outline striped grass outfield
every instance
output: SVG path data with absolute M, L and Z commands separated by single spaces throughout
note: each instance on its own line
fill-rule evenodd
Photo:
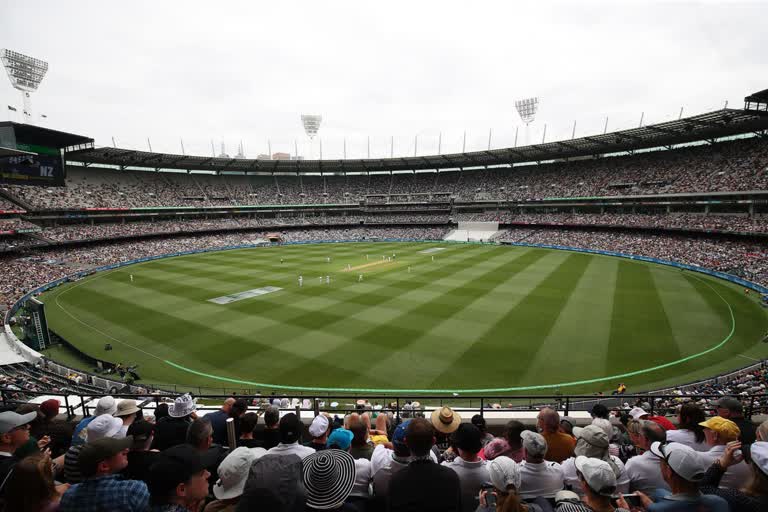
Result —
M 272 391 L 276 385 L 330 388 L 461 391 L 494 389 L 500 393 L 587 393 L 613 389 L 622 380 L 634 391 L 685 382 L 750 363 L 749 358 L 768 357 L 768 345 L 759 342 L 766 328 L 766 313 L 738 287 L 700 274 L 632 260 L 547 249 L 485 245 L 411 243 L 303 244 L 299 245 L 216 252 L 172 258 L 125 267 L 57 288 L 43 296 L 51 328 L 90 356 L 139 366 L 139 374 L 148 382 Z M 224 304 L 214 304 L 209 300 L 265 287 L 277 287 L 283 290 Z M 437 246 L 446 248 L 432 255 L 419 252 Z M 104 343 L 112 343 L 114 351 L 104 352 Z M 381 260 L 396 253 L 393 262 Z

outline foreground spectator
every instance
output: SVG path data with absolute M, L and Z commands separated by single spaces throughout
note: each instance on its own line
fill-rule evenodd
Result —
M 127 434 L 134 440 L 128 455 L 128 465 L 123 473 L 126 479 L 141 480 L 147 482 L 151 465 L 156 462 L 160 452 L 150 450 L 153 441 L 154 425 L 143 420 L 132 423 L 128 429 Z
M 263 444 L 261 440 L 254 438 L 254 431 L 258 423 L 258 414 L 254 412 L 249 412 L 244 414 L 240 418 L 240 436 L 238 440 L 238 446 L 243 446 L 249 448 L 261 448 Z
M 99 399 L 93 415 L 82 419 L 77 425 L 73 433 L 71 444 L 72 446 L 81 445 L 86 442 L 86 430 L 85 430 L 89 423 L 99 416 L 106 414 L 113 415 L 117 410 L 117 404 L 115 399 L 111 396 L 107 395 Z
M 281 418 L 279 424 L 279 437 L 280 441 L 278 445 L 268 450 L 267 453 L 271 455 L 296 455 L 303 459 L 315 451 L 311 448 L 300 445 L 302 424 L 298 417 L 295 413 L 288 413 Z
M 196 449 L 191 446 L 183 444 L 168 449 L 163 452 L 156 463 L 151 467 L 148 485 L 151 497 L 152 512 L 198 512 L 208 494 L 208 481 L 210 474 L 205 468 L 205 463 Z
M 709 451 L 704 434 L 704 429 L 700 424 L 705 421 L 705 416 L 704 412 L 699 406 L 694 403 L 686 403 L 681 406 L 678 415 L 678 429 L 668 431 L 666 437 L 669 442 L 676 442 L 687 445 L 697 451 L 704 452 Z
M 490 442 L 494 439 L 494 436 L 487 431 L 487 424 L 485 418 L 479 414 L 475 414 L 471 419 L 471 423 L 479 429 L 481 433 L 482 437 L 481 438 L 483 448 Z
M 542 512 L 552 510 L 548 503 L 544 503 L 545 509 L 538 503 L 532 503 L 523 504 L 517 491 L 521 484 L 520 466 L 507 456 L 499 456 L 488 465 L 489 476 L 493 487 L 493 491 L 483 490 L 479 493 L 480 505 L 476 512 Z M 489 492 L 493 494 L 497 503 L 495 507 L 489 506 Z
M 591 512 L 596 511 L 629 512 L 625 502 L 621 501 L 622 506 L 616 507 L 611 503 L 611 499 L 617 492 L 617 484 L 614 470 L 606 461 L 582 456 L 578 456 L 575 461 L 580 487 L 583 494 L 581 498 L 574 492 L 564 491 L 558 494 L 557 512 Z
M 196 401 L 187 393 L 176 398 L 173 404 L 169 405 L 168 416 L 158 421 L 156 425 L 154 441 L 154 448 L 162 451 L 185 442 L 188 428 L 192 422 L 196 417 Z
M 133 442 L 132 438 L 111 438 L 107 437 L 87 443 L 79 453 L 78 462 L 84 481 L 69 488 L 62 497 L 59 512 L 101 512 L 105 511 L 124 512 L 145 512 L 148 504 L 149 494 L 145 483 L 137 480 L 122 480 L 118 473 L 128 465 L 127 455 Z
M 739 440 L 743 445 L 749 445 L 756 441 L 756 427 L 752 421 L 744 417 L 743 409 L 743 405 L 741 401 L 732 397 L 723 397 L 717 401 L 715 405 L 718 416 L 729 420 L 733 422 L 738 426 L 740 431 Z
M 30 426 L 30 436 L 40 440 L 47 436 L 50 440 L 48 447 L 51 451 L 51 456 L 55 458 L 60 456 L 68 449 L 73 432 L 73 425 L 66 421 L 57 418 L 59 414 L 60 406 L 60 402 L 55 399 L 48 399 L 40 404 L 38 418 Z
M 312 440 L 305 445 L 317 451 L 325 450 L 328 437 L 330 430 L 330 422 L 327 416 L 322 413 L 314 418 L 309 428 L 309 433 L 312 438 Z
M 768 442 L 754 442 L 751 449 L 751 478 L 739 489 L 726 489 L 720 488 L 720 481 L 726 470 L 731 466 L 738 463 L 741 457 L 734 455 L 741 447 L 741 443 L 736 441 L 728 444 L 722 456 L 712 464 L 706 473 L 701 483 L 702 491 L 707 494 L 715 494 L 725 499 L 729 504 L 732 512 L 760 512 L 768 510 Z
M 730 420 L 715 416 L 699 424 L 704 428 L 704 432 L 707 443 L 710 447 L 710 450 L 706 452 L 701 452 L 703 458 L 710 463 L 714 462 L 722 456 L 728 443 L 738 440 L 740 431 L 737 425 Z M 730 488 L 740 488 L 744 482 L 748 482 L 751 474 L 749 467 L 743 460 L 730 465 L 725 472 L 720 481 L 721 487 Z
M 37 414 L 33 412 L 23 415 L 10 411 L 0 413 L 0 498 L 5 493 L 8 477 L 19 460 L 14 454 L 20 447 L 24 445 L 30 440 L 29 424 L 36 419 Z
M 261 437 L 263 441 L 263 448 L 268 450 L 277 446 L 280 442 L 280 433 L 278 427 L 280 419 L 280 415 L 279 408 L 275 406 L 268 406 L 264 414 L 265 427 L 261 434 Z
M 207 415 L 212 424 L 214 433 L 213 436 L 214 443 L 224 446 L 229 446 L 227 435 L 227 431 L 226 422 L 228 418 L 233 418 L 235 425 L 235 435 L 237 440 L 241 432 L 240 419 L 247 411 L 248 407 L 248 402 L 243 399 L 237 399 L 232 402 L 228 409 L 223 409 L 214 413 Z
M 562 465 L 565 485 L 577 494 L 581 494 L 582 490 L 579 479 L 576 458 L 580 456 L 602 460 L 606 462 L 613 471 L 618 491 L 625 494 L 628 490 L 630 483 L 629 478 L 625 470 L 624 465 L 618 457 L 610 455 L 609 448 L 609 438 L 605 431 L 597 425 L 591 424 L 584 428 L 578 427 L 573 428 L 577 443 L 574 451 L 576 457 L 572 457 L 564 461 Z
M 405 441 L 405 435 L 410 419 L 397 426 L 392 436 L 392 445 L 393 449 L 389 449 L 384 445 L 377 445 L 371 459 L 371 471 L 373 475 L 373 487 L 374 497 L 378 500 L 379 498 L 384 499 L 388 496 L 390 480 L 394 474 L 407 467 L 409 463 L 410 451 Z
M 369 486 L 371 479 L 371 464 L 369 460 L 364 458 L 354 459 L 355 467 L 355 482 L 350 495 L 350 500 L 360 501 L 359 499 L 366 500 L 370 497 Z M 340 450 L 351 454 L 354 435 L 351 431 L 344 428 L 337 428 L 331 432 L 327 444 L 327 449 Z M 363 503 L 358 504 L 364 507 Z
M 349 429 L 354 435 L 351 445 L 350 454 L 356 459 L 365 459 L 370 460 L 373 452 L 374 447 L 368 441 L 369 430 L 362 416 L 360 417 L 349 421 Z
M 239 447 L 232 451 L 222 462 L 218 468 L 218 479 L 213 488 L 213 493 L 216 499 L 205 507 L 205 512 L 234 512 L 242 494 L 248 477 L 251 465 L 257 458 L 256 453 L 249 448 Z
M 525 456 L 521 435 L 526 429 L 525 425 L 519 421 L 515 420 L 511 420 L 505 425 L 504 436 L 508 444 L 510 452 L 504 454 L 519 463 L 523 461 Z
M 431 422 L 436 434 L 436 440 L 435 444 L 441 455 L 450 447 L 450 435 L 457 430 L 462 420 L 460 414 L 454 411 L 450 407 L 444 406 L 433 411 L 430 418 Z
M 701 494 L 700 485 L 707 468 L 707 463 L 700 453 L 685 445 L 677 443 L 655 443 L 651 444 L 651 451 L 661 459 L 661 472 L 670 490 L 669 492 L 659 491 L 655 502 L 646 495 L 640 492 L 636 493 L 640 498 L 644 508 L 649 512 L 729 512 L 729 506 L 723 498 L 717 496 Z
M 526 500 L 539 497 L 548 498 L 554 498 L 556 493 L 564 489 L 564 474 L 562 466 L 555 462 L 545 460 L 545 455 L 548 450 L 547 442 L 542 435 L 531 431 L 522 431 L 521 436 L 525 453 L 525 458 L 521 465 L 521 485 L 519 489 L 520 496 Z
M 452 462 L 444 462 L 443 465 L 455 471 L 458 475 L 461 488 L 463 511 L 472 512 L 477 508 L 477 498 L 482 487 L 490 485 L 490 479 L 487 467 L 487 462 L 479 458 L 478 454 L 482 447 L 482 433 L 475 425 L 462 423 L 452 435 L 452 445 L 458 453 Z
M 409 465 L 394 474 L 391 478 L 389 488 L 389 512 L 408 512 L 412 511 L 429 512 L 458 512 L 462 510 L 460 482 L 456 472 L 435 463 L 429 455 L 435 442 L 434 430 L 430 422 L 422 418 L 411 419 L 405 433 L 405 440 L 412 456 Z
M 122 426 L 122 421 L 109 414 L 104 414 L 91 421 L 86 428 L 86 441 L 90 443 L 103 438 L 112 438 L 119 437 L 120 430 Z M 80 469 L 79 456 L 85 445 L 74 445 L 69 448 L 65 455 L 64 462 L 64 476 L 67 482 L 72 483 L 79 483 L 84 479 Z
M 137 414 L 142 410 L 137 407 L 136 401 L 131 399 L 124 399 L 118 404 L 117 411 L 112 415 L 120 420 L 124 423 L 120 430 L 118 437 L 125 437 L 130 426 L 137 418 Z
M 560 463 L 573 455 L 573 450 L 575 446 L 576 442 L 574 438 L 564 433 L 560 429 L 560 417 L 556 410 L 546 407 L 540 410 L 537 419 L 537 426 L 547 443 L 548 449 L 544 459 L 550 461 Z
M 661 473 L 660 467 L 661 461 L 650 449 L 651 445 L 656 442 L 663 443 L 667 441 L 667 432 L 657 423 L 641 420 L 639 432 L 633 440 L 638 448 L 642 451 L 641 455 L 630 458 L 627 462 L 625 469 L 630 482 L 629 488 L 630 492 L 640 491 L 648 495 L 652 494 L 658 489 L 669 489 Z
M 355 483 L 355 460 L 348 452 L 336 449 L 330 449 L 319 452 L 314 452 L 303 459 L 303 480 L 306 493 L 306 505 L 309 509 L 356 512 L 365 510 L 363 505 L 358 502 L 349 500 Z
M 4 510 L 18 512 L 54 512 L 57 508 L 62 494 L 70 486 L 66 484 L 56 487 L 53 476 L 51 458 L 45 453 L 36 453 L 25 458 L 18 462 L 8 479 Z
M 215 483 L 219 466 L 228 453 L 228 449 L 213 442 L 213 429 L 206 416 L 195 420 L 190 425 L 187 433 L 186 444 L 196 449 L 202 459 L 205 466 L 210 475 L 210 484 L 212 488 Z

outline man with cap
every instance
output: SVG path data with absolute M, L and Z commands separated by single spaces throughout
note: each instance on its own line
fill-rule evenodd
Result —
M 651 451 L 661 459 L 661 472 L 670 489 L 669 493 L 659 489 L 655 502 L 642 492 L 636 492 L 640 499 L 644 508 L 649 512 L 729 512 L 729 506 L 723 498 L 717 496 L 701 494 L 700 483 L 707 469 L 707 463 L 701 455 L 690 447 L 679 443 L 666 443 L 654 442 L 651 446 Z
M 114 417 L 110 414 L 103 414 L 91 421 L 86 428 L 86 440 L 89 443 L 102 438 L 110 438 L 118 436 L 123 422 L 119 419 Z M 64 462 L 64 477 L 67 482 L 72 483 L 80 483 L 83 479 L 79 463 L 79 455 L 85 445 L 76 445 L 70 447 L 65 455 Z
M 385 500 L 388 495 L 389 489 L 389 484 L 392 476 L 399 471 L 407 467 L 409 463 L 410 451 L 405 441 L 405 433 L 410 419 L 397 426 L 392 437 L 392 445 L 393 449 L 389 449 L 386 445 L 382 444 L 376 446 L 371 458 L 371 472 L 373 476 L 373 487 L 374 499 L 379 500 Z
M 557 507 L 557 512 L 582 512 L 605 511 L 628 512 L 628 507 L 614 507 L 611 502 L 611 497 L 617 493 L 617 484 L 614 471 L 606 461 L 600 459 L 579 456 L 574 459 L 579 483 L 579 489 L 582 493 L 581 499 L 575 492 L 567 491 L 561 491 L 556 495 Z
M 521 433 L 525 454 L 525 458 L 520 467 L 521 475 L 521 485 L 518 491 L 523 499 L 533 499 L 537 497 L 554 498 L 556 493 L 564 488 L 564 473 L 561 465 L 555 462 L 544 460 L 548 449 L 547 442 L 541 434 L 526 430 Z
M 280 419 L 278 428 L 280 437 L 280 443 L 266 452 L 271 455 L 287 455 L 292 454 L 298 456 L 303 459 L 316 451 L 309 447 L 303 446 L 299 443 L 301 439 L 301 431 L 303 426 L 298 416 L 294 413 L 288 413 Z
M 721 417 L 733 421 L 740 429 L 739 441 L 741 441 L 743 446 L 754 443 L 756 439 L 756 427 L 751 420 L 744 417 L 743 410 L 743 403 L 734 397 L 723 397 L 715 403 L 716 413 Z
M 210 421 L 213 428 L 213 437 L 214 443 L 222 445 L 228 445 L 226 421 L 230 418 L 234 418 L 236 440 L 240 435 L 239 418 L 248 411 L 248 402 L 244 399 L 238 399 L 228 398 L 224 405 L 219 411 L 206 415 Z
M 667 431 L 672 430 L 677 430 L 674 424 L 664 416 L 652 415 L 647 412 L 640 406 L 636 406 L 629 411 L 629 416 L 636 420 L 645 420 L 652 421 L 659 424 Z
M 372 475 L 371 470 L 371 464 L 369 460 L 361 458 L 356 460 L 353 455 L 355 470 L 355 481 L 350 496 L 367 501 L 370 497 L 370 484 Z M 326 448 L 330 450 L 340 450 L 351 454 L 354 435 L 352 431 L 345 428 L 337 428 L 332 431 L 328 438 L 327 444 Z
M 176 398 L 173 404 L 170 405 L 168 411 L 168 417 L 163 418 L 157 422 L 155 432 L 153 448 L 163 451 L 171 447 L 185 442 L 187 431 L 191 423 L 196 417 L 196 401 L 187 393 Z
M 546 441 L 548 449 L 544 459 L 559 463 L 572 456 L 574 447 L 576 442 L 574 438 L 560 430 L 560 417 L 558 412 L 553 409 L 548 407 L 544 407 L 540 411 L 537 417 L 537 427 Z
M 451 442 L 458 455 L 450 462 L 443 462 L 442 465 L 455 471 L 459 477 L 462 494 L 462 504 L 464 512 L 472 512 L 478 507 L 477 497 L 482 487 L 490 485 L 490 479 L 487 466 L 487 461 L 480 459 L 478 455 L 482 447 L 482 434 L 476 425 L 463 423 L 458 428 L 453 434 Z
M 479 493 L 480 504 L 476 512 L 495 512 L 499 510 L 520 510 L 520 506 L 514 506 L 521 500 L 517 493 L 521 483 L 520 466 L 512 459 L 503 455 L 497 457 L 488 464 L 488 471 L 493 490 L 485 489 Z M 540 504 L 542 497 L 533 502 L 525 503 L 526 512 L 540 512 L 544 510 L 551 511 L 551 505 L 545 503 L 543 508 Z M 497 505 L 489 505 L 489 493 L 495 496 Z
M 239 447 L 232 451 L 222 462 L 218 468 L 218 479 L 213 488 L 213 494 L 217 499 L 206 506 L 203 512 L 234 512 L 243 493 L 252 463 L 258 458 L 255 451 L 245 447 Z
M 117 404 L 115 399 L 111 396 L 107 395 L 99 399 L 97 403 L 96 408 L 93 415 L 82 419 L 76 426 L 72 436 L 71 446 L 81 445 L 86 442 L 86 426 L 97 417 L 106 414 L 114 414 L 117 410 Z
M 18 448 L 26 444 L 30 440 L 29 425 L 37 416 L 37 412 L 31 412 L 23 415 L 10 411 L 0 413 L 0 496 L 4 493 L 5 485 L 9 476 L 19 459 L 14 454 Z
M 141 411 L 137 406 L 136 401 L 131 399 L 122 399 L 117 406 L 117 411 L 112 415 L 117 418 L 118 418 L 123 422 L 123 426 L 121 427 L 120 431 L 116 437 L 126 437 L 129 426 L 137 419 L 137 413 Z
M 325 450 L 330 428 L 330 422 L 328 417 L 324 414 L 320 414 L 314 418 L 309 428 L 309 433 L 312 438 L 313 439 L 309 442 L 304 445 L 317 451 Z
M 389 486 L 388 512 L 399 512 L 422 511 L 458 512 L 463 510 L 461 489 L 458 476 L 455 471 L 436 464 L 429 455 L 435 442 L 435 434 L 431 423 L 422 417 L 409 420 L 405 434 L 405 441 L 411 453 L 411 460 L 408 466 L 392 475 Z
M 609 438 L 606 432 L 598 425 L 592 424 L 585 427 L 575 427 L 574 432 L 576 440 L 576 445 L 574 451 L 576 457 L 572 457 L 563 461 L 562 465 L 565 487 L 580 495 L 584 494 L 579 478 L 578 469 L 575 463 L 578 456 L 603 460 L 609 465 L 614 473 L 618 493 L 625 493 L 629 491 L 630 481 L 623 464 L 619 458 L 609 454 Z
M 462 420 L 460 414 L 454 411 L 450 407 L 444 406 L 433 411 L 430 418 L 433 427 L 436 432 L 436 437 L 435 444 L 441 456 L 450 446 L 450 435 L 457 430 Z
M 128 479 L 147 481 L 150 467 L 158 458 L 159 452 L 150 449 L 152 444 L 154 431 L 154 424 L 144 420 L 132 422 L 126 433 L 134 440 L 130 451 L 128 455 L 128 465 L 123 472 L 124 477 Z
M 625 467 L 630 483 L 630 492 L 640 491 L 651 496 L 657 489 L 670 489 L 661 474 L 660 467 L 661 460 L 649 450 L 653 442 L 666 442 L 666 431 L 656 423 L 640 419 L 640 431 L 634 440 L 637 447 L 643 451 L 641 455 L 629 458 Z
M 50 449 L 51 457 L 56 458 L 63 454 L 69 447 L 73 432 L 74 425 L 70 422 L 61 419 L 57 419 L 60 411 L 60 404 L 59 400 L 53 399 L 49 399 L 42 402 L 39 407 L 39 414 L 37 420 L 30 425 L 30 436 L 39 440 L 47 436 L 50 438 L 50 442 L 46 447 Z
M 705 452 L 701 452 L 702 457 L 711 464 L 722 456 L 725 451 L 726 445 L 730 442 L 738 440 L 740 432 L 739 428 L 733 421 L 717 416 L 716 416 L 698 424 L 704 428 L 704 433 L 707 444 L 711 447 L 709 451 Z M 740 488 L 751 478 L 751 470 L 747 464 L 743 460 L 728 467 L 720 481 L 720 487 L 725 488 Z
M 81 474 L 86 480 L 70 487 L 61 498 L 59 512 L 101 512 L 105 511 L 134 512 L 145 512 L 148 506 L 149 496 L 147 485 L 143 481 L 121 479 L 119 474 L 128 464 L 127 456 L 133 441 L 131 437 L 117 438 L 105 437 L 87 443 L 80 452 L 78 459 Z
M 150 493 L 151 512 L 199 512 L 201 506 L 208 495 L 208 480 L 211 474 L 206 470 L 205 463 L 197 450 L 191 446 L 184 443 L 170 448 L 161 453 L 157 461 L 150 469 L 148 485 Z

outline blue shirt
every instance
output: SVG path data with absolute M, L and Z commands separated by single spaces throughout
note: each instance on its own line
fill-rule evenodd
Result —
M 149 504 L 149 494 L 147 486 L 143 481 L 131 480 L 121 480 L 119 475 L 108 475 L 108 476 L 93 478 L 72 486 L 65 492 L 60 501 L 59 512 L 145 512 Z
M 222 410 L 219 410 L 212 413 L 205 415 L 205 418 L 209 420 L 213 429 L 213 443 L 222 445 L 223 446 L 228 446 L 228 442 L 226 421 L 229 417 L 228 413 Z
M 73 433 L 71 444 L 73 446 L 85 444 L 85 434 L 83 434 L 81 438 L 81 432 L 85 430 L 87 426 L 96 416 L 90 416 L 81 420 L 76 427 Z
M 696 496 L 672 495 L 670 491 L 658 489 L 652 498 L 656 501 L 647 508 L 647 512 L 730 512 L 730 507 L 724 499 L 718 496 L 701 494 Z

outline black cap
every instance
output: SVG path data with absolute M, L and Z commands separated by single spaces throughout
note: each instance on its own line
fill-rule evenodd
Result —
M 101 438 L 88 443 L 82 447 L 77 459 L 79 468 L 82 474 L 87 477 L 91 476 L 95 474 L 99 463 L 117 454 L 126 449 L 130 449 L 133 443 L 133 439 L 130 435 L 124 438 Z
M 129 427 L 127 431 L 127 435 L 133 436 L 134 444 L 141 444 L 147 441 L 154 432 L 155 425 L 147 421 L 142 420 L 133 422 Z
M 179 484 L 188 482 L 191 477 L 205 469 L 205 465 L 199 453 L 192 445 L 182 444 L 170 448 L 160 453 L 155 463 L 151 466 L 147 483 L 153 500 L 167 497 Z
M 281 418 L 279 424 L 280 441 L 285 444 L 289 444 L 298 441 L 301 437 L 301 432 L 302 424 L 298 417 L 295 413 L 288 413 Z
M 473 453 L 479 452 L 482 447 L 482 434 L 478 427 L 472 424 L 462 423 L 452 435 L 453 437 L 453 444 L 458 448 Z

